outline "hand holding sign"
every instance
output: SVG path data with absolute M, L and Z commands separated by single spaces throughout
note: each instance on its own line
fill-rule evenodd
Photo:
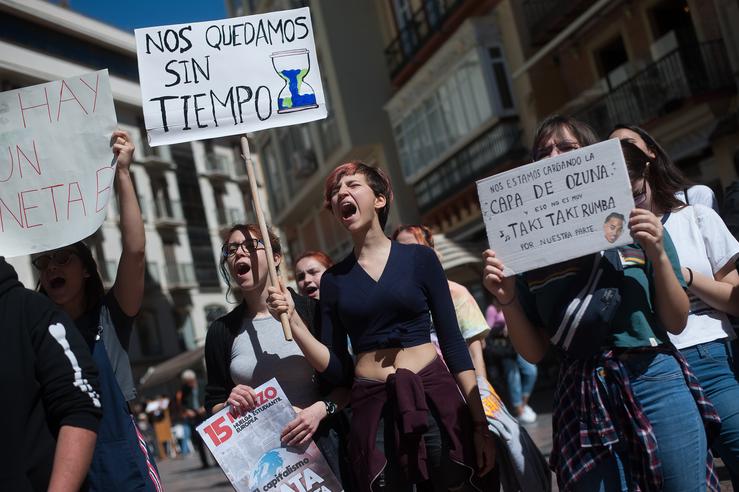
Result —
M 625 218 L 634 207 L 630 183 L 619 141 L 613 139 L 530 164 L 478 181 L 478 193 L 489 242 L 496 255 L 503 261 L 505 275 L 509 276 L 631 242 L 630 236 L 623 233 Z

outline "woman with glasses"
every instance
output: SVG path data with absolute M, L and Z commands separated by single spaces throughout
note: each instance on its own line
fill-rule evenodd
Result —
M 207 384 L 205 392 L 205 405 L 208 412 L 216 412 L 229 405 L 234 415 L 240 415 L 254 408 L 257 402 L 255 388 L 275 377 L 291 403 L 298 412 L 298 416 L 283 429 L 281 437 L 284 445 L 300 447 L 314 440 L 339 480 L 341 476 L 336 414 L 344 399 L 339 392 L 329 393 L 315 381 L 313 369 L 304 357 L 298 344 L 285 341 L 281 325 L 270 313 L 267 307 L 268 267 L 264 239 L 257 224 L 234 225 L 226 236 L 220 261 L 220 272 L 228 287 L 227 296 L 234 288 L 241 303 L 231 312 L 213 322 L 209 328 L 205 344 L 205 357 L 207 372 Z M 312 299 L 295 294 L 297 309 L 306 320 L 313 320 L 317 303 Z M 270 231 L 269 236 L 275 263 L 279 268 L 282 258 L 280 240 Z
M 601 316 L 605 295 L 592 295 L 591 309 L 578 309 L 576 318 L 579 353 L 563 352 L 554 400 L 552 453 L 549 459 L 562 491 L 658 490 L 675 491 L 718 489 L 718 482 L 708 452 L 707 436 L 717 432 L 718 418 L 682 356 L 671 345 L 667 333 L 679 334 L 685 326 L 689 304 L 676 252 L 669 235 L 653 212 L 637 208 L 631 212 L 627 222 L 635 243 L 512 276 L 504 276 L 504 262 L 491 250 L 485 251 L 484 286 L 495 296 L 502 307 L 511 341 L 518 352 L 531 363 L 540 362 L 550 348 L 550 340 L 571 318 L 569 311 L 597 268 L 600 273 L 592 289 L 608 287 L 621 298 L 611 317 Z M 556 157 L 567 147 L 572 149 L 597 143 L 593 131 L 584 123 L 564 116 L 552 116 L 541 123 L 534 138 L 533 153 L 537 158 Z
M 113 287 L 106 293 L 95 261 L 89 248 L 82 241 L 54 251 L 33 256 L 32 263 L 39 271 L 39 291 L 47 296 L 70 316 L 87 342 L 100 372 L 103 415 L 95 452 L 86 483 L 90 490 L 160 490 L 161 485 L 154 465 L 145 448 L 139 447 L 138 430 L 127 404 L 136 397 L 134 380 L 127 353 L 135 317 L 141 308 L 144 288 L 145 254 L 145 237 L 144 226 L 130 172 L 134 147 L 127 132 L 118 130 L 112 134 L 112 150 L 117 162 L 115 178 L 116 192 L 119 204 L 122 250 Z M 116 463 L 120 468 L 117 472 L 112 466 Z
M 655 144 L 647 144 L 643 137 L 646 133 L 637 132 L 628 127 L 618 127 L 612 132 L 611 137 L 620 138 L 633 188 L 638 197 L 639 206 L 660 216 L 665 229 L 670 233 L 679 257 L 690 301 L 690 309 L 686 329 L 681 334 L 670 334 L 670 340 L 686 359 L 721 418 L 721 432 L 713 446 L 730 472 L 734 489 L 739 491 L 739 384 L 732 369 L 732 352 L 729 341 L 735 336 L 727 313 L 739 317 L 739 275 L 734 264 L 739 257 L 739 244 L 716 212 L 703 204 L 686 205 L 675 196 L 680 189 L 681 174 L 661 148 Z M 670 180 L 670 174 L 679 178 Z

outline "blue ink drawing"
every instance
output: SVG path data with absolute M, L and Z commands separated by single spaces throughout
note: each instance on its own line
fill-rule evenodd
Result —
M 287 113 L 317 108 L 318 106 L 313 88 L 304 80 L 310 70 L 310 58 L 308 49 L 298 49 L 273 53 L 271 57 L 273 66 L 276 72 L 284 81 L 285 85 L 279 93 L 277 101 L 278 113 Z

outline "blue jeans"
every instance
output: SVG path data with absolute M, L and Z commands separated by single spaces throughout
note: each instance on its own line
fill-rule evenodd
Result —
M 707 443 L 703 423 L 696 404 L 688 388 L 677 360 L 669 354 L 657 353 L 633 353 L 621 357 L 628 372 L 633 392 L 653 427 L 658 446 L 657 453 L 662 465 L 663 491 L 668 492 L 706 491 L 706 467 Z M 626 443 L 619 443 L 614 449 L 614 453 L 585 475 L 575 486 L 575 491 L 628 491 L 630 472 L 628 468 L 629 456 Z
M 705 392 L 708 399 L 713 403 L 721 418 L 721 430 L 719 438 L 713 444 L 714 449 L 729 470 L 734 490 L 739 490 L 739 384 L 732 369 L 732 357 L 727 340 L 718 340 L 680 350 L 689 363 Z
M 501 359 L 510 396 L 511 404 L 514 408 L 523 405 L 523 397 L 528 398 L 533 390 L 537 376 L 537 366 L 526 361 L 521 355 L 516 355 L 515 359 L 508 357 Z

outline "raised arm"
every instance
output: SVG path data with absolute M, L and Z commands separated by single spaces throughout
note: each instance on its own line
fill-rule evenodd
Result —
M 122 243 L 122 250 L 113 290 L 115 297 L 124 313 L 129 316 L 135 316 L 139 311 L 142 304 L 144 289 L 145 253 L 145 237 L 144 224 L 130 173 L 130 165 L 133 157 L 134 147 L 127 132 L 121 130 L 113 131 L 112 140 L 112 149 L 117 161 L 115 181 L 119 206 Z
M 516 277 L 507 277 L 503 274 L 504 266 L 502 261 L 496 257 L 495 252 L 491 250 L 487 250 L 483 253 L 484 265 L 483 283 L 487 290 L 497 298 L 503 311 L 510 340 L 518 353 L 528 361 L 535 364 L 541 361 L 546 354 L 549 347 L 549 341 L 545 333 L 531 322 L 524 309 L 517 294 Z
M 642 246 L 654 269 L 653 278 L 655 285 L 655 310 L 664 328 L 672 334 L 678 334 L 682 332 L 686 325 L 689 308 L 689 301 L 684 289 L 685 285 L 680 271 L 679 262 L 669 235 L 664 229 L 659 219 L 650 211 L 643 209 L 634 209 L 631 213 L 629 221 L 629 228 L 634 239 Z
M 325 273 L 321 282 L 322 300 L 319 304 L 320 308 L 321 340 L 315 338 L 295 308 L 294 302 L 290 293 L 282 284 L 280 289 L 273 287 L 268 287 L 269 296 L 267 300 L 270 311 L 277 320 L 283 312 L 288 313 L 290 323 L 294 339 L 309 363 L 325 380 L 334 385 L 349 385 L 349 376 L 353 368 L 347 351 L 346 336 L 343 330 L 335 328 L 336 321 L 331 302 L 333 292 Z

